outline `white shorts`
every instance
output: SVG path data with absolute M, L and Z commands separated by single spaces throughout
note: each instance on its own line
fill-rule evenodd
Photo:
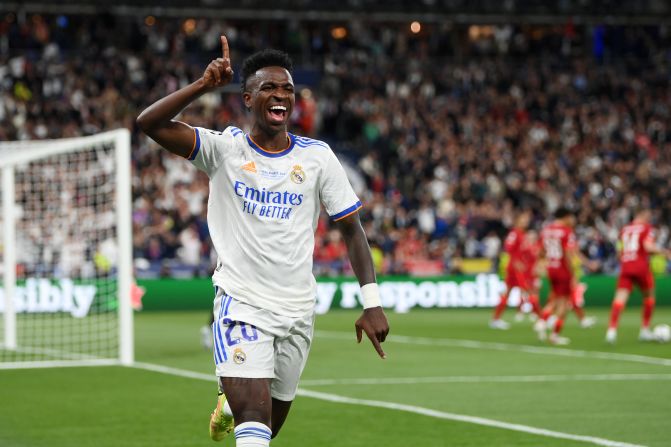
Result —
M 221 288 L 217 288 L 214 303 L 214 322 L 212 326 L 214 339 L 213 351 L 217 377 L 264 378 L 271 378 L 271 396 L 282 401 L 292 401 L 295 397 L 299 379 L 306 363 L 312 339 L 315 315 L 314 311 L 297 318 L 283 316 L 239 301 L 225 293 Z

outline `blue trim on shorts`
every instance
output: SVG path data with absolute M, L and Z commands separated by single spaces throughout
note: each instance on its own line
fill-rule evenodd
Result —
M 229 296 L 230 300 L 227 302 L 226 307 L 224 311 L 224 316 L 228 316 L 229 308 L 230 305 L 232 301 L 232 297 Z
M 215 327 L 216 324 L 217 326 L 217 322 L 216 321 L 212 323 L 211 328 L 214 342 L 213 343 L 213 349 L 214 361 L 215 365 L 221 363 L 221 358 L 217 344 L 217 335 Z
M 211 327 L 213 338 L 213 351 L 214 361 L 215 365 L 221 363 L 221 355 L 218 348 L 216 327 L 217 322 L 216 320 L 212 323 Z M 215 298 L 216 300 L 216 296 L 218 292 L 218 290 L 217 286 L 214 286 Z
M 231 297 L 224 293 L 222 296 L 221 301 L 219 316 L 216 323 L 216 329 L 215 346 L 218 346 L 220 352 L 220 363 L 227 362 L 227 356 L 220 325 L 225 304 L 224 305 L 224 301 L 228 298 L 230 303 Z M 222 356 L 224 360 L 221 360 Z

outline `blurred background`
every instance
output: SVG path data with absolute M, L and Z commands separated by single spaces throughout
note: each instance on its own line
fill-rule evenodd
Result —
M 295 65 L 296 103 L 290 131 L 328 142 L 338 156 L 364 206 L 360 214 L 372 247 L 382 298 L 392 330 L 383 347 L 389 358 L 381 362 L 367 341 L 356 346 L 352 324 L 358 317 L 359 286 L 352 274 L 343 240 L 322 212 L 315 237 L 314 268 L 317 284 L 315 338 L 291 419 L 272 446 L 406 447 L 410 446 L 493 447 L 668 446 L 671 385 L 669 344 L 639 342 L 641 295 L 636 291 L 620 321 L 620 338 L 615 346 L 604 342 L 616 282 L 618 233 L 637 207 L 652 208 L 658 244 L 669 249 L 671 217 L 671 3 L 667 0 L 161 0 L 0 0 L 0 141 L 59 139 L 126 127 L 132 134 L 133 309 L 132 325 L 120 296 L 116 225 L 114 144 L 106 143 L 15 166 L 17 271 L 14 324 L 5 312 L 0 326 L 0 447 L 212 446 L 205 429 L 215 396 L 210 321 L 213 291 L 210 276 L 216 261 L 206 223 L 208 178 L 189 163 L 162 150 L 138 130 L 134 120 L 148 105 L 200 77 L 208 63 L 221 55 L 220 34 L 227 35 L 235 72 L 251 53 L 270 46 L 289 52 Z M 506 332 L 486 328 L 505 286 L 503 241 L 522 210 L 532 210 L 531 230 L 539 231 L 562 205 L 576 214 L 579 248 L 599 268 L 580 279 L 574 313 L 585 307 L 587 318 L 567 317 L 568 349 L 543 345 L 531 329 L 531 306 L 523 304 Z M 242 105 L 237 74 L 232 84 L 193 103 L 178 119 L 220 131 L 232 124 L 248 132 L 251 121 Z M 657 341 L 669 340 L 671 277 L 666 258 L 652 257 L 658 303 L 652 328 Z M 119 365 L 119 358 L 131 367 L 29 369 L 36 366 Z M 516 308 L 521 294 L 516 288 L 507 304 Z M 0 148 L 2 158 L 19 145 L 6 145 Z M 546 284 L 540 293 L 542 303 L 549 299 Z
M 68 0 L 60 2 L 3 2 L 0 6 L 0 140 L 28 140 L 82 136 L 125 126 L 132 131 L 134 256 L 138 278 L 209 276 L 215 259 L 206 224 L 207 177 L 143 137 L 133 122 L 138 113 L 154 101 L 200 77 L 209 60 L 220 56 L 219 34 L 228 36 L 235 70 L 250 53 L 267 46 L 287 50 L 294 59 L 298 101 L 292 121 L 292 131 L 328 142 L 342 161 L 364 205 L 361 214 L 380 274 L 434 275 L 498 271 L 503 239 L 520 209 L 533 209 L 533 227 L 539 228 L 561 204 L 577 212 L 579 246 L 589 258 L 600 261 L 601 273 L 615 274 L 617 233 L 638 205 L 653 207 L 660 245 L 668 245 L 671 216 L 671 5 L 663 0 L 615 1 L 454 0 L 392 1 L 362 0 L 317 1 L 303 0 L 265 1 L 165 0 L 160 7 L 149 1 Z M 222 91 L 204 96 L 180 116 L 187 123 L 222 130 L 231 123 L 247 131 L 250 121 L 243 108 L 237 82 Z M 323 277 L 351 273 L 343 242 L 323 214 L 317 230 L 314 273 Z M 658 274 L 668 270 L 665 259 L 653 263 Z M 82 266 L 72 259 L 68 267 L 79 272 Z

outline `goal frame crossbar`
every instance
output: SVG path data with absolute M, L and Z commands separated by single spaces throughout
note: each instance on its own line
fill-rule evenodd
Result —
M 9 350 L 20 350 L 17 341 L 16 313 L 14 307 L 14 299 L 16 288 L 16 249 L 15 170 L 16 166 L 45 158 L 69 153 L 106 143 L 114 143 L 115 147 L 116 217 L 118 260 L 117 272 L 118 278 L 117 292 L 119 321 L 119 351 L 116 359 L 100 358 L 96 359 L 54 360 L 0 363 L 0 369 L 75 366 L 131 365 L 134 361 L 133 311 L 131 304 L 132 276 L 131 177 L 131 164 L 130 155 L 131 137 L 128 129 L 118 129 L 90 136 L 64 139 L 14 142 L 0 142 L 0 171 L 2 175 L 3 250 L 4 324 L 4 341 L 0 347 Z

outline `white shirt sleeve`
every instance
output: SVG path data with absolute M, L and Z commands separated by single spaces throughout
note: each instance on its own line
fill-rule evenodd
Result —
M 194 127 L 194 145 L 191 153 L 188 159 L 197 168 L 205 172 L 211 177 L 216 171 L 221 164 L 226 154 L 234 146 L 234 136 L 232 132 L 233 127 L 229 127 L 222 132 L 199 127 Z
M 359 210 L 363 206 L 352 188 L 347 177 L 344 169 L 333 152 L 329 148 L 329 153 L 326 166 L 323 172 L 323 176 L 320 187 L 320 198 L 330 218 L 335 221 L 339 220 Z

